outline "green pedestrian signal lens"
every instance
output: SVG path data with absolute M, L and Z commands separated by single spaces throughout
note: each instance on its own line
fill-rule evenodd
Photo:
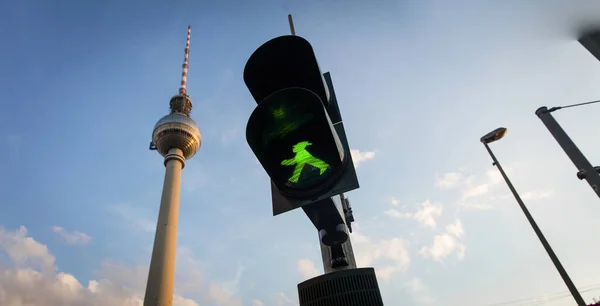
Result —
M 275 92 L 260 103 L 250 117 L 246 131 L 246 136 L 248 143 L 260 162 L 279 190 L 290 195 L 296 194 L 304 195 L 324 189 L 336 180 L 343 168 L 344 158 L 344 149 L 336 134 L 321 100 L 314 92 L 301 88 L 289 88 Z
M 297 183 L 306 165 L 314 167 L 319 169 L 319 175 L 323 175 L 324 172 L 329 169 L 329 165 L 323 161 L 315 157 L 307 151 L 306 147 L 312 145 L 312 144 L 307 141 L 303 141 L 293 146 L 292 150 L 295 154 L 294 158 L 281 161 L 281 165 L 288 166 L 296 165 L 295 166 L 292 176 L 287 180 L 292 183 Z

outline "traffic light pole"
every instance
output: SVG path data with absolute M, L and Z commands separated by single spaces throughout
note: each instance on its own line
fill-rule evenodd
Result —
M 357 268 L 356 262 L 352 245 L 350 237 L 348 239 L 342 246 L 344 253 L 345 253 L 348 264 L 347 266 L 337 267 L 339 268 L 333 268 L 331 264 L 332 255 L 331 248 L 322 243 L 319 238 L 323 267 L 325 273 L 329 273 L 341 270 L 349 269 L 353 269 Z
M 331 247 L 324 244 L 321 239 L 321 235 L 319 235 L 319 241 L 324 271 L 325 273 L 329 273 L 341 270 L 357 268 L 356 262 L 352 245 L 350 236 L 349 227 L 350 220 L 344 217 L 346 225 L 343 230 L 348 237 L 346 242 L 344 242 L 341 246 L 347 265 L 343 265 L 339 266 L 332 265 L 332 262 L 335 258 Z M 340 201 L 341 205 L 339 205 L 333 201 L 337 209 L 341 216 L 345 216 L 346 214 L 344 207 L 344 201 L 346 201 L 343 194 L 340 194 Z
M 577 177 L 580 179 L 585 179 L 592 188 L 596 194 L 600 197 L 600 175 L 596 169 L 587 159 L 551 114 L 552 109 L 549 110 L 546 106 L 538 108 L 535 112 L 564 151 L 571 160 L 578 170 Z
M 341 254 L 344 259 L 336 258 L 334 246 L 323 244 L 322 230 L 319 232 L 319 236 L 323 265 L 325 273 L 298 284 L 299 306 L 306 306 L 324 305 L 331 306 L 384 306 L 374 269 L 370 267 L 366 268 L 357 268 L 355 258 L 349 233 L 351 229 L 350 223 L 354 220 L 347 200 L 342 193 L 340 199 L 340 205 L 334 202 L 338 212 L 345 221 L 344 232 L 347 236 L 346 240 L 341 246 Z M 344 262 L 336 267 L 335 263 Z

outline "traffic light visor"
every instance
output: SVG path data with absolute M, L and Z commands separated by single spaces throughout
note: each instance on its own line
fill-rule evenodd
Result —
M 344 157 L 344 150 L 331 123 L 320 98 L 314 92 L 301 88 L 288 88 L 276 92 L 269 96 L 258 105 L 250 117 L 246 131 L 246 137 L 249 145 L 277 188 L 283 193 L 293 196 L 307 196 L 325 189 L 335 181 L 343 169 Z
M 310 43 L 302 37 L 293 35 L 288 35 L 275 38 L 263 44 L 251 55 L 246 64 L 243 75 L 244 81 L 247 87 L 257 103 L 261 103 L 266 97 L 279 90 L 294 87 L 298 87 L 307 89 L 318 95 L 322 102 L 329 103 L 330 94 L 323 78 L 313 49 Z

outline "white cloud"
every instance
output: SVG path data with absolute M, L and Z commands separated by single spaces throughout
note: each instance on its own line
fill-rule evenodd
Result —
M 359 167 L 360 164 L 366 161 L 374 158 L 376 153 L 373 151 L 362 152 L 359 150 L 355 149 L 351 149 L 351 154 L 353 161 L 355 167 Z
M 5 254 L 11 262 L 0 262 L 0 306 L 102 306 L 106 305 L 141 306 L 143 302 L 143 296 L 147 274 L 148 265 L 132 266 L 111 262 L 104 262 L 101 269 L 95 272 L 96 280 L 90 280 L 87 285 L 83 285 L 71 274 L 64 272 L 58 272 L 54 257 L 46 246 L 27 235 L 27 229 L 23 226 L 13 232 L 0 227 L 0 255 Z M 224 283 L 212 282 L 206 287 L 197 269 L 198 263 L 184 247 L 180 247 L 178 254 L 178 270 L 184 272 L 182 277 L 178 278 L 173 301 L 173 306 L 197 306 L 195 299 L 221 306 L 242 306 L 242 300 L 235 295 L 237 283 L 241 277 L 241 266 L 233 281 Z M 182 290 L 189 298 L 181 296 Z M 186 285 L 185 282 L 194 282 Z M 189 299 L 193 296 L 198 298 Z
M 437 261 L 441 261 L 452 253 L 456 253 L 457 258 L 460 260 L 464 258 L 466 249 L 465 245 L 458 239 L 465 234 L 462 226 L 462 222 L 458 219 L 454 223 L 447 226 L 445 232 L 434 237 L 432 245 L 423 247 L 418 253 L 427 258 L 431 258 Z
M 309 259 L 300 259 L 297 264 L 297 268 L 299 273 L 306 279 L 312 278 L 320 274 L 319 270 L 316 267 L 314 262 Z
M 233 293 L 227 290 L 222 286 L 217 283 L 212 283 L 209 285 L 209 289 L 208 293 L 210 300 L 215 301 L 218 305 L 229 306 L 241 306 L 242 302 L 240 298 L 233 295 Z
M 251 303 L 252 303 L 252 306 L 264 306 L 264 303 L 259 300 L 254 299 Z
M 489 185 L 486 183 L 482 184 L 481 184 L 474 186 L 469 186 L 463 191 L 462 196 L 462 201 L 472 198 L 484 195 L 488 193 L 489 191 Z
M 503 177 L 495 167 L 487 170 L 483 176 L 471 176 L 465 177 L 463 174 L 454 172 L 446 173 L 436 180 L 436 186 L 441 189 L 452 189 L 448 186 L 460 190 L 460 200 L 462 207 L 470 209 L 483 210 L 492 209 L 493 207 L 490 202 L 497 200 L 504 200 L 513 196 L 510 193 L 506 194 L 506 188 Z M 553 190 L 533 190 L 521 193 L 522 199 L 532 201 L 546 199 L 551 197 L 555 194 Z M 517 167 L 518 163 L 514 163 L 504 168 L 508 175 L 514 175 L 514 169 L 523 169 L 522 165 Z
M 390 209 L 385 211 L 384 210 L 384 214 L 388 215 L 388 216 L 401 219 L 409 219 L 413 217 L 413 213 L 402 212 L 396 209 Z
M 276 302 L 276 306 L 295 306 L 299 304 L 297 303 L 291 299 L 286 295 L 283 293 L 279 293 L 277 296 Z
M 435 228 L 436 224 L 435 219 L 441 215 L 443 211 L 443 206 L 438 204 L 434 204 L 427 200 L 420 204 L 421 208 L 413 213 L 400 212 L 399 210 L 393 209 L 388 210 L 383 213 L 387 215 L 396 218 L 409 219 L 413 219 L 418 221 L 425 226 L 431 228 Z
M 119 204 L 110 206 L 109 209 L 110 211 L 123 219 L 127 221 L 127 225 L 133 228 L 138 231 L 144 232 L 149 234 L 155 232 L 156 228 L 156 222 L 152 220 L 149 216 L 150 215 L 148 210 L 133 206 L 124 202 Z
M 462 181 L 463 181 L 463 177 L 461 173 L 453 172 L 449 173 L 446 173 L 441 176 L 436 178 L 436 182 L 435 185 L 440 189 L 452 189 L 459 186 Z
M 405 285 L 411 295 L 414 302 L 418 305 L 426 305 L 435 304 L 435 299 L 432 295 L 429 288 L 427 288 L 419 278 L 415 277 L 408 281 Z
M 456 219 L 455 223 L 449 224 L 446 227 L 446 231 L 456 237 L 461 237 L 464 233 L 464 231 L 461 220 L 460 219 Z
M 8 232 L 2 227 L 0 227 L 0 249 L 3 250 L 17 267 L 32 266 L 40 270 L 45 274 L 49 274 L 54 273 L 56 269 L 55 262 L 55 257 L 51 254 L 46 246 L 36 241 L 32 238 L 27 236 L 27 230 L 23 225 L 19 229 L 14 232 Z
M 391 197 L 390 201 L 391 205 L 396 206 L 400 205 L 399 204 L 399 202 L 397 198 L 393 197 Z
M 503 181 L 503 178 L 500 172 L 495 168 L 487 170 L 486 175 L 491 184 L 497 184 Z M 508 171 L 512 172 L 512 168 L 507 168 L 503 167 L 506 173 Z
M 406 271 L 410 264 L 410 258 L 408 250 L 408 242 L 404 239 L 400 237 L 375 241 L 361 233 L 360 227 L 356 227 L 351 236 L 357 266 L 362 267 L 376 265 L 377 273 L 379 278 L 385 281 L 389 280 L 394 272 L 400 271 L 402 272 Z
M 389 282 L 392 278 L 393 274 L 399 270 L 396 266 L 390 265 L 386 265 L 384 266 L 375 268 L 377 277 L 381 281 Z
M 241 279 L 245 270 L 245 267 L 238 263 L 238 267 L 235 275 L 233 279 L 229 281 L 223 282 L 216 282 L 214 281 L 209 284 L 208 290 L 208 294 L 209 300 L 215 301 L 218 305 L 227 306 L 242 306 L 242 300 L 236 295 L 238 291 L 238 286 Z
M 500 190 L 498 186 L 505 182 L 498 170 L 494 168 L 487 170 L 483 176 L 477 176 L 473 175 L 467 176 L 461 172 L 449 172 L 437 177 L 435 184 L 438 189 L 446 190 L 455 189 L 459 190 L 461 204 L 464 208 L 480 210 L 492 209 L 494 207 L 488 202 L 498 198 L 497 194 Z M 512 173 L 515 168 L 513 165 L 504 168 L 507 173 Z M 533 194 L 530 196 L 534 197 L 537 196 Z M 489 197 L 483 197 L 487 195 Z
M 413 218 L 420 222 L 427 227 L 434 228 L 436 224 L 435 218 L 441 216 L 443 210 L 443 206 L 439 205 L 435 205 L 431 203 L 427 200 L 421 204 L 422 208 L 415 213 Z
M 83 232 L 75 231 L 70 232 L 63 228 L 58 226 L 52 226 L 52 229 L 58 236 L 69 244 L 76 245 L 83 245 L 87 244 L 91 241 L 91 237 Z
M 532 201 L 545 199 L 550 197 L 554 195 L 554 193 L 551 189 L 550 191 L 531 191 L 523 193 L 521 196 L 522 199 Z

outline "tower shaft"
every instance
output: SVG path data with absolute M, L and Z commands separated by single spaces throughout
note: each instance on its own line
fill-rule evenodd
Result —
M 173 297 L 176 254 L 176 249 L 181 180 L 181 172 L 184 166 L 185 159 L 182 150 L 177 148 L 171 148 L 165 158 L 165 166 L 166 170 L 155 237 L 152 254 L 144 301 L 144 306 L 171 306 Z

